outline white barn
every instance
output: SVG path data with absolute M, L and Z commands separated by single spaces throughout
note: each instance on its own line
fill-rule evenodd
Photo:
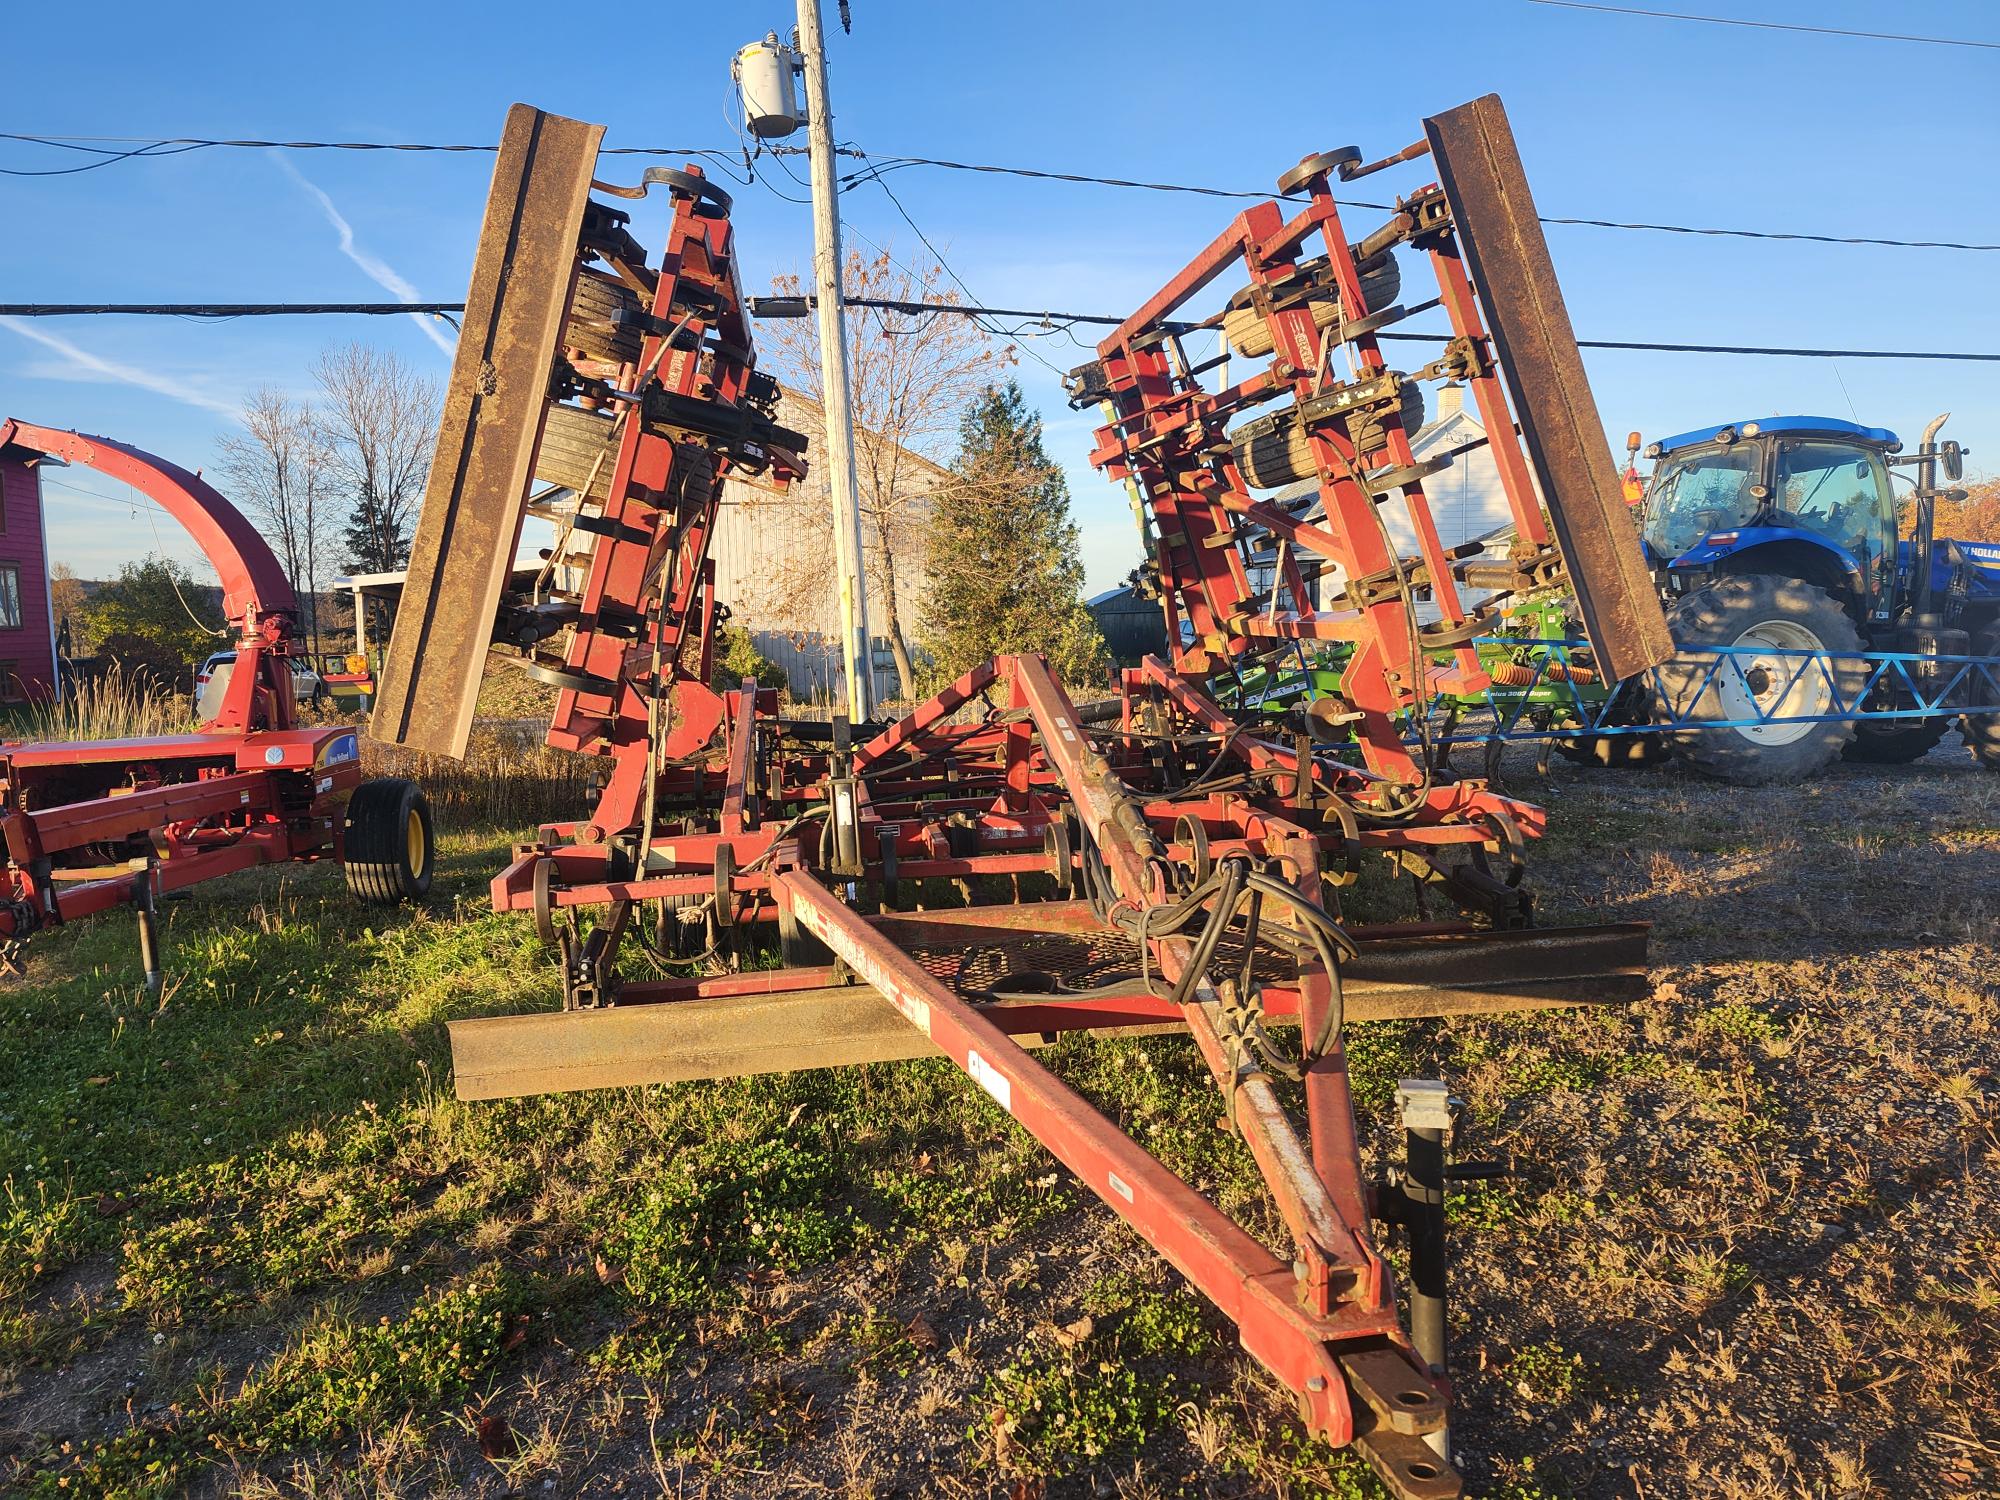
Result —
M 731 608 L 733 624 L 747 629 L 760 652 L 784 670 L 795 698 L 826 702 L 840 697 L 841 660 L 838 597 L 827 473 L 822 457 L 824 419 L 818 404 L 787 389 L 781 399 L 779 422 L 807 435 L 808 478 L 783 492 L 763 477 L 726 479 L 710 551 L 716 565 L 716 595 Z M 928 579 L 922 532 L 928 509 L 925 498 L 949 472 L 907 449 L 885 456 L 909 497 L 892 499 L 888 558 L 864 495 L 863 538 L 877 701 L 901 695 L 887 634 L 889 576 L 892 572 L 897 611 L 912 657 Z M 867 444 L 887 441 L 857 430 L 861 463 L 868 464 Z

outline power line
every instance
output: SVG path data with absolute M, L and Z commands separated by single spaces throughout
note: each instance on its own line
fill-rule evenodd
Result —
M 869 157 L 859 150 L 844 147 L 839 154 L 867 159 L 872 164 L 842 179 L 843 190 L 892 172 L 915 166 L 1089 185 L 1236 199 L 1263 199 L 1278 196 L 1268 191 L 1245 191 L 1195 185 L 1167 183 L 992 164 L 977 164 L 933 158 L 908 156 Z M 1342 205 L 1394 211 L 1394 205 L 1342 199 Z
M 45 177 L 72 175 L 136 159 L 151 159 L 210 149 L 243 149 L 422 153 L 496 153 L 498 144 L 335 141 L 291 141 L 256 139 L 91 137 L 0 132 L 0 140 L 13 140 L 92 155 L 98 159 L 71 167 L 47 169 L 0 168 L 0 176 Z M 677 146 L 600 147 L 600 155 L 698 156 L 734 165 L 735 154 L 719 149 Z M 133 149 L 109 149 L 122 144 Z
M 328 315 L 378 316 L 414 313 L 443 315 L 464 312 L 464 302 L 358 303 L 300 302 L 296 303 L 196 303 L 146 304 L 140 303 L 0 304 L 0 316 L 14 317 L 119 316 L 163 316 L 220 320 L 248 317 Z
M 463 312 L 464 303 L 302 303 L 268 304 L 186 303 L 167 304 L 59 303 L 0 303 L 0 317 L 121 316 L 161 316 L 207 318 L 307 315 L 390 315 Z M 2000 353 L 1965 351 L 1840 349 L 1781 346 L 1757 346 L 1622 340 L 1578 339 L 1579 349 L 1743 356 L 1955 361 L 2000 363 Z M 1127 320 L 1118 316 L 989 307 L 959 303 L 852 297 L 844 299 L 849 306 L 917 314 L 961 315 L 977 319 L 1004 318 L 1116 327 Z M 1445 343 L 1447 335 L 1385 331 L 1373 335 L 1382 340 Z M 751 302 L 810 303 L 808 298 L 753 298 Z M 792 316 L 789 312 L 765 311 L 762 316 Z M 1179 325 L 1175 331 L 1191 331 L 1195 325 Z
M 76 137 L 0 132 L 0 138 L 71 149 L 92 149 L 88 143 L 139 143 L 140 150 L 98 152 L 102 160 L 78 167 L 37 171 L 0 168 L 0 175 L 29 176 L 65 175 L 131 159 L 147 159 L 214 147 L 401 152 L 495 152 L 498 146 L 399 142 L 338 142 L 175 138 L 152 141 L 128 137 Z M 837 154 L 869 163 L 841 180 L 843 189 L 862 185 L 892 171 L 920 167 L 1128 189 L 1249 200 L 1273 198 L 1278 194 L 913 156 L 874 156 L 851 146 L 837 148 Z M 2000 244 L 1686 225 L 1545 215 L 1538 220 L 1545 225 L 1770 241 L 1998 253 Z M 717 148 L 663 147 L 604 147 L 605 155 L 701 156 L 726 164 L 730 175 L 740 182 L 740 156 Z M 1342 207 L 1394 212 L 1395 205 L 1363 200 L 1339 199 Z M 765 147 L 766 155 L 792 155 L 804 148 Z M 1681 16 L 1677 13 L 1632 11 L 1698 20 L 1719 18 Z M 1966 42 L 1961 45 L 2000 48 L 2000 43 Z M 1569 3 L 1573 0 L 1529 0 L 1533 3 Z
M 1542 216 L 1539 221 L 1545 225 L 1574 226 L 1698 236 L 1731 237 L 1759 240 L 1811 242 L 1824 244 L 1986 252 L 2000 252 L 2000 244 L 1933 240 L 1914 240 L 1860 236 L 1838 236 L 1801 232 L 1767 231 L 1549 216 Z
M 951 266 L 942 253 L 917 224 L 888 184 L 879 176 L 872 179 L 889 199 L 899 215 L 911 229 L 943 270 L 968 298 L 976 300 L 976 294 Z M 1064 372 L 1055 364 L 1026 342 L 1020 342 L 1019 348 L 1060 378 Z M 1001 333 L 983 320 L 975 318 L 975 324 L 989 335 L 1003 338 L 1010 337 Z
M 1748 29 L 1770 30 L 1859 39 L 1884 40 L 1909 43 L 1991 50 L 2000 50 L 2000 42 L 1861 30 L 1694 14 L 1599 3 L 1588 0 L 1528 0 L 1528 3 L 1566 9 L 1729 26 Z

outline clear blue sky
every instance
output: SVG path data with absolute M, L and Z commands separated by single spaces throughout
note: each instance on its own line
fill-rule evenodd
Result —
M 1258 189 L 1307 152 L 1350 143 L 1380 154 L 1416 138 L 1420 116 L 1490 90 L 1505 98 L 1544 214 L 2000 243 L 1998 52 L 1744 30 L 1486 0 L 1265 11 L 1182 3 L 949 5 L 853 0 L 854 34 L 831 38 L 836 134 L 869 150 Z M 731 145 L 729 59 L 737 46 L 793 19 L 785 2 L 584 13 L 535 3 L 143 6 L 113 0 L 84 14 L 41 4 L 9 16 L 10 74 L 0 129 L 67 134 L 491 142 L 516 99 L 607 124 L 609 144 Z M 0 300 L 387 300 L 341 243 L 313 187 L 351 224 L 356 246 L 430 300 L 462 297 L 491 165 L 490 156 L 213 151 L 52 178 L 0 177 Z M 1550 242 L 1578 332 L 1587 338 L 2000 351 L 2000 254 L 1783 244 L 1552 227 Z M 117 436 L 194 467 L 211 463 L 234 406 L 259 383 L 304 391 L 312 355 L 339 338 L 373 338 L 443 374 L 448 360 L 411 320 L 246 320 L 222 324 L 103 318 L 36 322 L 45 343 L 0 327 L 0 413 Z M 1220 200 L 914 169 L 893 176 L 896 193 L 978 296 L 993 305 L 1126 313 L 1224 225 L 1235 207 Z M 1782 410 L 1851 415 L 1910 435 L 1946 407 L 1977 468 L 2000 470 L 2000 366 L 1593 353 L 1586 357 L 1607 429 L 1654 434 Z M 1135 552 L 1125 500 L 1083 463 L 1091 421 L 1067 411 L 1051 373 L 1024 358 L 1020 377 L 1070 475 L 1092 589 L 1118 582 Z M 53 556 L 90 576 L 157 549 L 154 519 L 100 477 L 71 470 L 49 494 Z M 1685 8 L 1759 19 L 2000 40 L 2000 7 L 1968 0 L 1919 0 L 1891 9 L 1854 0 L 1686 0 Z M 810 214 L 757 185 L 737 192 L 748 283 L 809 265 Z M 922 251 L 879 187 L 862 186 L 843 204 L 849 223 L 906 259 Z M 0 166 L 70 166 L 66 153 L 0 142 Z M 1063 368 L 1086 356 L 1061 336 L 1034 345 Z M 161 516 L 158 539 L 185 558 L 193 547 Z

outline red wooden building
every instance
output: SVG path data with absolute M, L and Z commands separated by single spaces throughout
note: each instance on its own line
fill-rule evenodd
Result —
M 0 703 L 52 696 L 58 678 L 39 470 L 42 456 L 11 445 L 0 449 Z

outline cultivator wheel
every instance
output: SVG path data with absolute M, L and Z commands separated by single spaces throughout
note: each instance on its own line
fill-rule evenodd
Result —
M 538 481 L 566 489 L 591 502 L 602 503 L 609 498 L 617 452 L 612 414 L 560 403 L 549 404 L 535 468 Z
M 1274 340 L 1267 321 L 1253 304 L 1251 288 L 1245 287 L 1233 296 L 1221 324 L 1224 336 L 1234 353 L 1249 358 L 1264 358 L 1274 353 Z M 1386 251 L 1361 266 L 1360 284 L 1363 300 L 1371 311 L 1392 306 L 1402 290 L 1401 268 L 1392 253 Z M 1337 289 L 1323 283 L 1315 287 L 1306 304 L 1311 307 L 1316 328 L 1324 332 L 1341 322 L 1342 316 Z M 1300 277 L 1311 283 L 1327 275 L 1324 257 L 1300 266 Z
M 1289 410 L 1245 425 L 1231 434 L 1233 454 L 1246 481 L 1254 488 L 1277 489 L 1316 478 L 1319 469 L 1306 429 L 1297 421 L 1295 413 Z M 1386 443 L 1385 427 L 1377 408 L 1362 408 L 1345 418 L 1341 427 L 1359 455 L 1379 452 Z M 1401 385 L 1399 415 L 1404 436 L 1414 436 L 1425 423 L 1425 400 L 1422 386 L 1413 381 Z
M 564 335 L 565 347 L 586 360 L 617 366 L 638 362 L 643 336 L 634 318 L 642 310 L 637 295 L 622 283 L 600 273 L 587 270 L 579 274 Z

